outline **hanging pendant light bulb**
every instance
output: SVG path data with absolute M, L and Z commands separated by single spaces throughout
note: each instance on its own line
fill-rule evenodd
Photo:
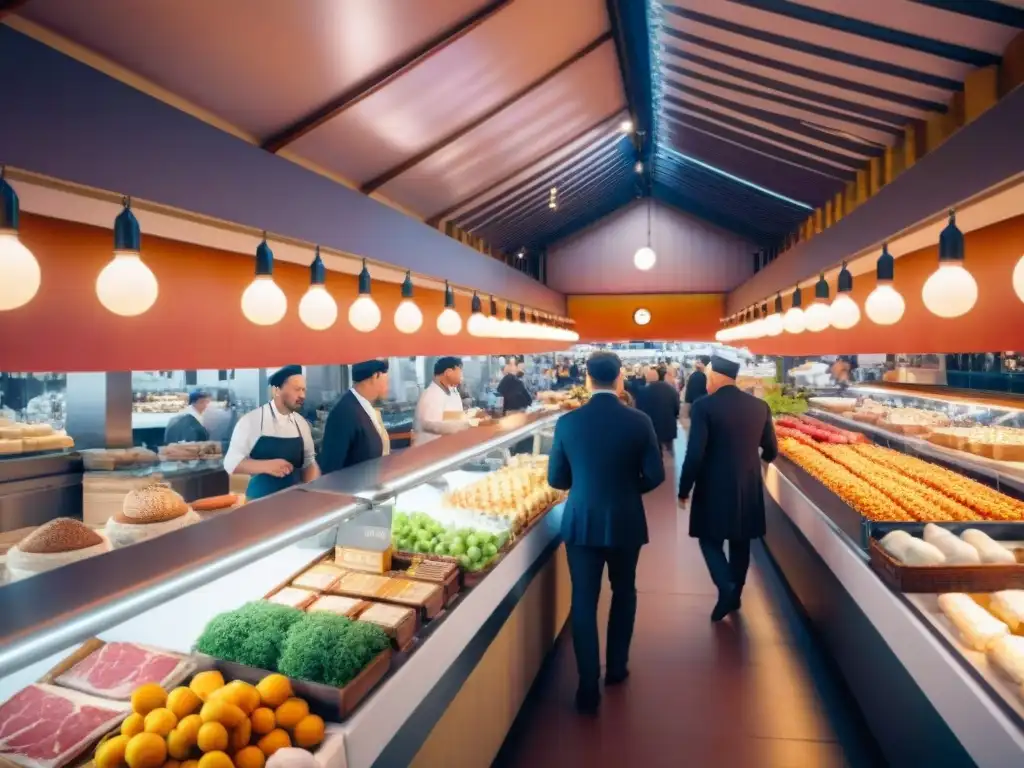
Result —
M 483 335 L 488 338 L 500 338 L 502 329 L 501 324 L 501 320 L 498 313 L 498 307 L 497 302 L 492 294 L 489 300 L 489 313 L 487 317 Z
M 509 338 L 518 339 L 523 339 L 528 338 L 527 328 L 525 321 L 525 309 L 521 304 L 518 316 L 512 320 L 509 329 Z
M 114 221 L 114 258 L 101 271 L 96 280 L 96 291 L 98 299 L 106 309 L 121 316 L 130 317 L 141 315 L 152 307 L 158 296 L 158 282 L 149 267 L 140 259 L 141 235 L 139 224 L 130 207 L 130 199 L 126 197 L 122 201 L 123 209 Z
M 927 309 L 937 316 L 948 319 L 962 316 L 973 308 L 978 298 L 978 287 L 974 278 L 963 266 L 965 253 L 964 236 L 955 223 L 955 212 L 950 210 L 948 224 L 941 234 L 939 241 L 939 267 L 925 282 L 922 292 L 922 299 Z
M 791 308 L 783 315 L 783 323 L 784 329 L 787 333 L 796 334 L 802 333 L 805 329 L 805 322 L 804 313 L 802 309 L 802 295 L 798 284 L 792 296 L 792 303 Z
M 358 278 L 358 296 L 349 308 L 348 313 L 348 321 L 355 330 L 365 333 L 374 331 L 380 324 L 382 317 L 380 309 L 371 295 L 371 277 L 367 267 L 366 259 L 364 258 L 362 264 L 362 269 Z
M 319 244 L 315 249 L 315 257 L 310 266 L 310 286 L 306 293 L 300 301 L 298 309 L 300 320 L 311 330 L 321 331 L 330 328 L 337 320 L 338 310 L 335 298 L 325 289 L 326 270 L 321 258 Z
M 753 311 L 753 319 L 748 329 L 748 339 L 757 339 L 761 338 L 765 335 L 764 328 L 764 318 L 767 312 L 766 304 L 759 308 L 756 304 Z
M 844 260 L 838 279 L 836 296 L 831 305 L 829 310 L 831 326 L 839 330 L 848 330 L 857 325 L 861 316 L 860 310 L 857 304 L 850 295 L 853 287 L 853 277 Z
M 394 323 L 397 330 L 403 334 L 414 334 L 421 328 L 423 321 L 422 313 L 414 300 L 414 293 L 411 272 L 407 271 L 401 290 L 402 300 L 394 313 Z
M 828 328 L 830 324 L 829 287 L 822 272 L 815 286 L 815 298 L 811 305 L 804 313 L 805 330 L 815 333 L 823 331 Z
M 457 335 L 462 330 L 462 318 L 455 309 L 455 303 L 454 294 L 447 280 L 445 286 L 445 307 L 438 317 L 436 322 L 438 330 L 442 335 L 449 336 Z
M 499 334 L 499 338 L 510 339 L 515 337 L 512 336 L 513 318 L 513 314 L 512 303 L 506 302 L 505 318 L 500 321 Z
M 634 256 L 634 264 L 637 269 L 643 271 L 648 271 L 654 267 L 656 262 L 656 254 L 651 245 L 651 227 L 652 205 L 652 197 L 648 194 L 647 219 L 647 245 L 637 250 Z
M 1012 278 L 1012 284 L 1017 297 L 1024 303 L 1024 256 L 1022 256 L 1015 266 Z
M 894 257 L 888 252 L 887 244 L 883 244 L 883 250 L 878 260 L 876 268 L 876 288 L 870 293 L 865 302 L 865 314 L 875 324 L 886 326 L 896 324 L 902 317 L 905 310 L 905 302 L 901 294 L 893 287 L 894 273 Z
M 477 293 L 475 291 L 471 303 L 471 315 L 467 323 L 467 330 L 470 335 L 476 337 L 487 337 L 488 317 L 483 314 L 482 307 L 482 303 Z
M 18 197 L 12 186 L 4 178 L 4 167 L 0 165 L 0 311 L 12 310 L 23 306 L 32 300 L 38 291 L 41 283 L 41 271 L 38 262 L 32 253 L 19 239 L 19 231 L 20 205 Z
M 763 327 L 766 336 L 771 337 L 776 337 L 782 334 L 784 329 L 783 316 L 783 304 L 781 294 L 777 294 L 774 304 L 774 312 L 765 319 Z
M 245 290 L 241 298 L 241 306 L 244 316 L 252 323 L 264 326 L 274 325 L 282 320 L 287 310 L 287 297 L 273 279 L 273 253 L 268 244 L 265 231 L 263 237 L 256 250 L 256 261 L 255 278 Z

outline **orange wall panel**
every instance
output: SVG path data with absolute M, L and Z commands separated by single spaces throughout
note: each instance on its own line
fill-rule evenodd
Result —
M 853 296 L 862 311 L 861 321 L 853 329 L 842 331 L 831 329 L 819 333 L 783 334 L 778 337 L 743 342 L 753 351 L 766 354 L 793 355 L 880 353 L 954 353 L 996 351 L 1017 351 L 1024 347 L 1024 304 L 1014 293 L 1011 282 L 1014 266 L 1024 253 L 1024 220 L 1022 216 L 968 233 L 965 242 L 965 265 L 978 283 L 979 296 L 975 307 L 964 316 L 954 319 L 939 318 L 926 309 L 920 297 L 924 283 L 937 267 L 938 244 L 896 259 L 894 284 L 906 301 L 906 310 L 901 322 L 889 327 L 875 325 L 863 315 L 864 301 L 877 284 L 873 273 L 855 276 Z M 802 290 L 805 308 L 813 298 L 813 288 Z M 830 282 L 830 296 L 835 297 L 835 279 Z M 784 308 L 789 309 L 789 300 L 786 296 Z
M 297 306 L 308 286 L 309 268 L 276 262 L 274 277 L 289 298 L 287 317 L 274 327 L 252 325 L 241 313 L 240 296 L 253 277 L 254 257 L 143 235 L 143 258 L 159 280 L 160 296 L 152 309 L 140 317 L 124 318 L 110 313 L 99 303 L 95 291 L 96 276 L 113 255 L 111 230 L 23 213 L 20 236 L 40 262 L 44 282 L 37 296 L 25 307 L 0 314 L 0 371 L 83 371 L 197 369 L 272 367 L 284 364 L 325 365 L 350 363 L 373 357 L 451 354 L 500 354 L 548 351 L 557 343 L 476 339 L 464 331 L 454 337 L 443 337 L 436 329 L 436 318 L 443 307 L 442 292 L 417 289 L 416 300 L 425 315 L 422 329 L 412 336 L 396 332 L 391 318 L 400 299 L 400 286 L 374 282 L 373 296 L 382 309 L 382 324 L 370 334 L 357 333 L 347 323 L 347 309 L 358 293 L 356 276 L 328 273 L 327 287 L 339 304 L 339 319 L 331 329 L 319 332 L 307 329 L 298 318 Z M 469 316 L 469 298 L 457 297 L 464 320 Z
M 632 340 L 711 341 L 719 327 L 720 319 L 724 313 L 724 294 L 643 294 L 621 295 L 588 295 L 568 296 L 567 301 L 569 315 L 576 323 L 575 329 L 583 342 L 594 341 L 604 342 Z M 638 307 L 651 311 L 651 322 L 645 326 L 638 326 L 632 318 Z

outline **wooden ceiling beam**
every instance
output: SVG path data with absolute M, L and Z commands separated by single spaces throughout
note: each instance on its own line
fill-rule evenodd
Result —
M 305 116 L 264 141 L 261 147 L 275 153 L 329 121 L 344 111 L 378 92 L 417 66 L 445 49 L 471 32 L 510 4 L 513 0 L 492 0 L 470 16 L 443 31 L 403 58 L 372 74 L 315 111 Z
M 385 171 L 362 185 L 361 191 L 366 194 L 371 194 L 386 184 L 466 135 L 545 84 L 588 55 L 611 40 L 611 31 L 606 31 L 592 42 L 578 51 L 541 77 L 445 137 L 397 165 Z

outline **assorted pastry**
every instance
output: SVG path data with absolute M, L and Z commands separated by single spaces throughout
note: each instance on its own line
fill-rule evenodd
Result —
M 162 461 L 187 461 L 217 459 L 222 456 L 223 448 L 221 443 L 217 441 L 197 441 L 195 442 L 181 442 L 164 445 L 159 448 L 159 456 Z
M 46 423 L 32 424 L 17 422 L 7 419 L 2 419 L 0 426 L 0 455 L 6 455 L 70 449 L 74 447 L 74 440 L 65 433 Z
M 547 482 L 547 456 L 539 456 L 517 461 L 488 474 L 479 480 L 445 494 L 443 501 L 447 506 L 476 512 L 489 517 L 501 518 L 523 526 L 547 510 L 562 498 L 562 493 L 550 487 Z
M 1018 562 L 1013 551 L 978 529 L 967 529 L 958 536 L 946 529 L 934 524 L 927 524 L 924 528 L 922 537 L 918 538 L 902 530 L 891 531 L 879 540 L 879 544 L 894 560 L 909 566 L 952 565 L 1013 565 Z

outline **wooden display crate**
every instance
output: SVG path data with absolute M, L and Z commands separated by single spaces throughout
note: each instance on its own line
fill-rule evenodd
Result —
M 872 538 L 869 545 L 869 554 L 872 567 L 883 581 L 896 591 L 911 593 L 946 593 L 951 592 L 982 593 L 1024 588 L 1024 564 L 935 565 L 929 566 L 908 566 L 895 559 L 881 547 L 877 539 Z

